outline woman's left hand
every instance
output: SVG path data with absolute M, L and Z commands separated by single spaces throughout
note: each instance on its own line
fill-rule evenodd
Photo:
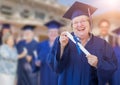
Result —
M 28 62 L 31 62 L 32 60 L 32 56 L 27 55 L 26 58 Z
M 92 66 L 97 68 L 98 60 L 97 56 L 93 55 L 89 55 L 87 56 L 86 56 L 88 60 L 88 63 Z

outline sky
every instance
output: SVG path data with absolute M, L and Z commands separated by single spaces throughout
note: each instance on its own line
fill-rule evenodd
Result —
M 119 11 L 120 13 L 120 0 L 58 0 L 59 3 L 66 6 L 70 6 L 76 1 L 82 2 L 96 7 L 97 8 L 99 9 L 95 12 L 95 15 L 104 13 L 108 11 Z

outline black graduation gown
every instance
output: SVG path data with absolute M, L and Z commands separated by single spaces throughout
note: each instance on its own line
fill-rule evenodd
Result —
M 27 69 L 26 68 L 26 64 L 30 64 L 31 68 L 32 66 L 32 64 L 35 58 L 34 55 L 33 51 L 36 50 L 37 52 L 37 47 L 38 43 L 34 40 L 33 40 L 29 43 L 24 42 L 26 41 L 20 41 L 16 46 L 19 54 L 21 54 L 23 52 L 24 48 L 26 48 L 28 52 L 28 55 L 32 56 L 32 62 L 28 63 L 26 59 L 26 58 L 19 59 L 18 62 L 18 71 L 17 72 L 18 76 L 16 77 L 18 77 L 18 81 L 17 85 L 33 85 L 32 82 L 31 78 L 29 74 L 29 70 Z M 30 71 L 31 73 L 33 72 L 31 71 Z
M 41 42 L 38 47 L 38 58 L 41 62 L 41 65 L 38 69 L 38 67 L 34 65 L 33 69 L 34 67 L 34 71 L 40 70 L 40 85 L 57 85 L 57 79 L 58 77 L 56 73 L 51 69 L 47 63 L 47 61 L 48 55 L 51 49 L 50 45 L 49 44 L 49 40 L 44 40 L 46 41 Z
M 85 47 L 90 53 L 98 57 L 98 61 L 97 68 L 90 66 L 87 61 L 87 58 L 86 58 L 84 53 L 83 52 L 79 55 L 75 44 L 74 44 L 70 39 L 68 44 L 65 48 L 62 57 L 62 59 L 60 59 L 60 49 L 59 36 L 56 40 L 50 54 L 49 55 L 48 62 L 51 67 L 58 73 L 59 73 L 58 85 L 105 85 L 105 84 L 110 78 L 113 74 L 117 67 L 117 62 L 116 57 L 112 48 L 106 41 L 92 35 L 91 39 L 88 42 Z
M 117 46 L 114 48 L 115 52 L 118 62 L 118 68 L 116 72 L 114 74 L 111 80 L 110 81 L 109 85 L 120 85 L 120 46 Z

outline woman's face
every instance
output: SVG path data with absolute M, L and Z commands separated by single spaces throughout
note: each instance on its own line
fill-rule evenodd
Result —
M 59 34 L 58 32 L 60 31 L 57 29 L 49 29 L 48 32 L 48 36 L 51 42 L 52 40 L 54 43 L 54 41 Z
M 7 44 L 11 46 L 14 46 L 14 39 L 12 35 L 10 36 L 9 37 L 7 41 Z
M 81 16 L 75 17 L 72 21 L 73 33 L 74 31 L 75 35 L 82 39 L 83 38 L 84 38 L 89 35 L 90 31 L 90 25 L 88 16 L 83 15 Z
M 10 33 L 10 29 L 3 29 L 2 33 L 3 35 L 7 33 Z
M 30 30 L 25 30 L 23 34 L 24 39 L 27 41 L 31 41 L 33 39 L 34 35 L 32 31 Z

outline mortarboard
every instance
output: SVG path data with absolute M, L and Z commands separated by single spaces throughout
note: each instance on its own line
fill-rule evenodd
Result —
M 59 22 L 55 20 L 52 20 L 48 22 L 44 25 L 47 27 L 49 28 L 47 29 L 58 29 L 64 25 Z
M 21 29 L 24 30 L 34 30 L 35 28 L 35 26 L 33 25 L 26 25 Z
M 72 19 L 76 17 L 81 15 L 85 15 L 90 17 L 96 10 L 97 8 L 94 7 L 87 4 L 86 4 L 76 1 L 68 10 L 64 15 L 63 17 L 68 19 Z
M 112 32 L 118 35 L 120 35 L 120 27 L 116 29 Z
M 2 29 L 10 29 L 11 26 L 9 26 L 11 25 L 6 23 L 2 25 Z

